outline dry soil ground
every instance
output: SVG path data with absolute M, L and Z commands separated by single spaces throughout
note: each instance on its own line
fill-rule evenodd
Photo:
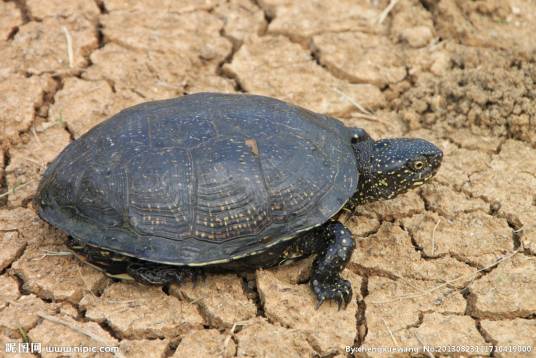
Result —
M 0 0 L 0 108 L 1 130 L 0 291 L 0 357 L 5 343 L 28 340 L 46 345 L 79 346 L 119 345 L 123 357 L 185 357 L 234 356 L 269 357 L 346 356 L 345 347 L 410 347 L 459 345 L 536 345 L 536 19 L 535 0 L 400 0 L 391 8 L 386 0 L 144 0 L 136 1 L 114 0 Z M 30 201 L 44 167 L 71 141 L 121 108 L 143 101 L 166 98 L 204 90 L 255 93 L 273 96 L 343 119 L 348 125 L 364 127 L 376 136 L 417 136 L 431 139 L 445 151 L 444 165 L 433 183 L 391 201 L 361 207 L 358 217 L 348 221 L 358 247 L 345 274 L 353 283 L 355 298 L 344 312 L 327 303 L 316 312 L 307 282 L 309 261 L 287 267 L 262 271 L 244 278 L 235 275 L 211 276 L 194 288 L 191 284 L 161 288 L 113 281 L 69 256 L 62 256 L 64 235 L 37 218 Z

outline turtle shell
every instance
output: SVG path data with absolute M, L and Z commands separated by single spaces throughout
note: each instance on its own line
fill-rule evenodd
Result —
M 148 261 L 177 265 L 204 265 L 221 263 L 258 253 L 285 240 L 290 240 L 300 232 L 322 224 L 338 212 L 356 191 L 358 179 L 356 160 L 351 147 L 351 131 L 339 121 L 272 98 L 260 96 L 201 93 L 168 100 L 149 102 L 131 107 L 106 120 L 70 144 L 48 167 L 42 179 L 34 202 L 42 218 L 82 242 Z

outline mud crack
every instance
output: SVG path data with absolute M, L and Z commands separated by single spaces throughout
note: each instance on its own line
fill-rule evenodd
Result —
M 367 307 L 365 300 L 369 293 L 368 288 L 368 276 L 364 275 L 362 279 L 361 288 L 361 298 L 357 299 L 357 303 L 356 322 L 357 320 L 356 329 L 356 335 L 354 341 L 354 347 L 360 347 L 364 342 L 368 332 L 366 312 Z
M 220 35 L 228 40 L 232 43 L 232 47 L 231 51 L 218 65 L 216 69 L 216 74 L 221 77 L 229 79 L 234 83 L 234 90 L 240 93 L 245 93 L 247 92 L 240 81 L 237 75 L 234 74 L 230 71 L 226 71 L 224 68 L 225 65 L 231 63 L 235 55 L 238 51 L 242 45 L 242 43 L 239 43 L 234 39 L 232 37 L 225 34 L 225 30 L 223 27 L 220 31 Z M 187 91 L 187 88 L 184 90 Z
M 256 273 L 254 273 L 253 276 L 244 275 L 242 276 L 243 284 L 243 288 L 244 292 L 248 299 L 255 303 L 257 309 L 256 316 L 260 316 L 266 318 L 264 304 L 262 300 L 257 287 L 257 282 Z
M 21 13 L 21 17 L 23 21 L 23 24 L 25 24 L 33 20 L 32 19 L 31 13 L 27 5 L 25 0 L 14 0 L 13 2 L 17 7 Z
M 10 163 L 11 158 L 10 157 L 9 147 L 6 145 L 4 145 L 3 158 L 3 166 L 1 170 L 0 183 L 0 207 L 6 206 L 8 202 L 8 189 L 9 191 L 7 180 L 7 168 Z

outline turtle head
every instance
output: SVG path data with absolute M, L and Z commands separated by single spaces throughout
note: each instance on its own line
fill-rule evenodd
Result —
M 420 186 L 430 180 L 437 172 L 442 161 L 443 153 L 437 146 L 423 139 L 403 138 L 382 139 L 375 141 L 362 130 L 354 135 L 352 140 L 360 175 L 358 190 L 353 199 L 359 204 L 384 199 L 390 199 L 413 188 Z

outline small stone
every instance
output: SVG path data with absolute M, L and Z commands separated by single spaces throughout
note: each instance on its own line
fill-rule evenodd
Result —
M 215 329 L 204 329 L 206 330 L 194 331 L 182 337 L 181 341 L 172 357 L 177 358 L 187 357 L 192 358 L 219 357 L 225 358 L 234 357 L 236 354 L 236 345 L 230 337 L 228 338 Z

